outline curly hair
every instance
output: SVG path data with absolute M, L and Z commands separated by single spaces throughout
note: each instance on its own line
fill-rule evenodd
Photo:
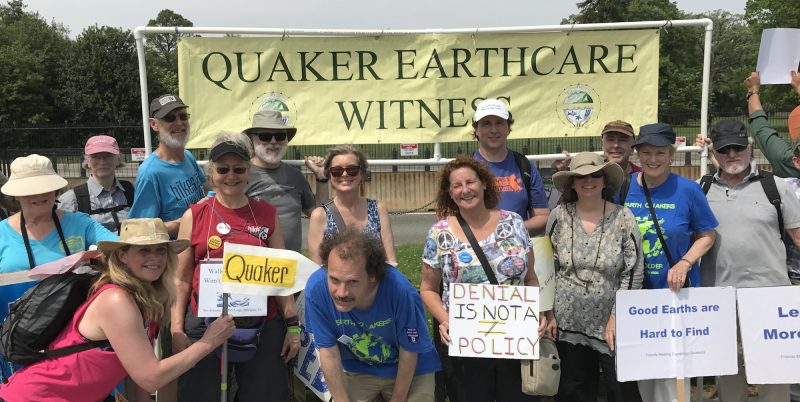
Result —
M 343 145 L 338 145 L 328 149 L 326 157 L 323 165 L 324 173 L 327 178 L 330 178 L 330 171 L 332 160 L 335 156 L 351 154 L 356 155 L 357 163 L 362 173 L 362 174 L 367 172 L 368 164 L 367 156 L 357 147 L 354 145 L 347 144 Z
M 481 182 L 486 188 L 483 197 L 485 208 L 490 209 L 496 207 L 499 202 L 499 196 L 494 176 L 490 172 L 487 167 L 470 156 L 465 155 L 461 155 L 449 162 L 441 169 L 439 179 L 439 188 L 436 200 L 436 213 L 438 219 L 442 219 L 447 216 L 457 214 L 459 211 L 458 207 L 450 195 L 450 176 L 453 171 L 462 168 L 468 168 L 474 171 Z
M 131 294 L 146 320 L 160 323 L 174 300 L 174 290 L 172 281 L 177 265 L 177 254 L 169 249 L 165 270 L 156 282 L 149 283 L 136 278 L 130 268 L 119 259 L 118 253 L 130 251 L 131 246 L 125 246 L 108 254 L 108 263 L 95 280 L 90 290 L 90 294 L 95 292 L 102 286 L 109 283 L 113 283 L 125 289 Z
M 331 252 L 335 252 L 341 260 L 351 261 L 359 256 L 364 257 L 366 271 L 369 277 L 374 278 L 379 282 L 385 277 L 386 271 L 386 254 L 383 245 L 379 239 L 371 235 L 352 228 L 348 228 L 335 234 L 322 242 L 320 253 L 322 259 L 323 265 L 327 267 L 329 258 Z

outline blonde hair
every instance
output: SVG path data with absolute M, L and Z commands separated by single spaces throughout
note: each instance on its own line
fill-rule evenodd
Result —
M 102 286 L 106 284 L 115 284 L 127 290 L 134 299 L 145 320 L 160 323 L 174 300 L 174 290 L 172 281 L 177 265 L 177 254 L 168 246 L 168 255 L 165 270 L 156 282 L 147 282 L 136 278 L 128 266 L 120 261 L 118 252 L 128 252 L 132 246 L 125 246 L 109 253 L 107 266 L 96 278 L 90 290 L 90 294 L 95 292 Z

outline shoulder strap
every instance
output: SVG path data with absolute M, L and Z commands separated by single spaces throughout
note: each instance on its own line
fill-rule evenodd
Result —
M 29 239 L 25 222 L 24 214 L 20 212 L 20 228 L 23 239 L 24 246 L 25 246 L 29 262 L 30 269 L 33 269 L 36 265 Z M 52 213 L 52 218 L 60 238 L 66 257 L 71 254 L 65 239 L 61 225 L 55 208 L 54 206 Z
M 133 205 L 134 196 L 135 190 L 133 184 L 129 181 L 123 180 L 119 180 L 119 182 L 123 188 L 123 190 L 126 200 L 128 208 Z
M 510 150 L 514 157 L 515 163 L 519 170 L 521 174 L 526 193 L 527 202 L 526 207 L 526 211 L 529 211 L 531 203 L 530 194 L 532 177 L 531 176 L 531 164 L 529 160 L 522 154 L 516 151 Z
M 658 222 L 658 218 L 655 211 L 651 197 L 651 195 L 645 179 L 642 176 L 642 186 L 644 190 L 646 197 L 647 203 L 656 232 L 669 264 L 670 264 L 670 268 L 676 264 L 668 248 L 665 240 L 663 236 L 663 233 Z
M 708 192 L 713 181 L 713 175 L 711 174 L 707 174 L 703 176 L 702 176 L 700 180 L 700 185 L 705 195 L 706 193 L 706 196 Z
M 628 194 L 632 179 L 632 174 L 627 174 L 623 173 L 623 182 L 620 188 L 619 195 L 619 205 L 624 206 Z
M 765 194 L 769 201 L 776 209 L 779 226 L 779 232 L 782 238 L 784 234 L 784 225 L 781 204 L 781 199 L 775 182 L 774 173 L 767 171 L 759 171 L 759 176 L 758 176 Z
M 77 203 L 77 210 L 84 213 L 89 213 L 91 209 L 89 192 L 88 191 L 88 185 L 89 184 L 85 183 L 80 185 L 73 188 Z
M 552 236 L 556 226 L 558 222 L 558 219 L 554 219 L 554 220 L 549 229 L 547 232 L 547 236 L 552 239 Z
M 456 214 L 456 217 L 464 233 L 468 239 L 473 250 L 479 260 L 490 283 L 497 286 L 499 283 L 483 251 L 469 226 L 460 214 Z
M 347 227 L 340 212 L 336 206 L 333 200 L 329 200 L 322 204 L 323 208 L 331 214 L 334 221 L 339 231 L 344 231 Z
M 89 341 L 82 343 L 65 347 L 49 350 L 43 352 L 45 359 L 48 359 L 60 357 L 76 353 L 95 348 L 106 347 L 110 347 L 110 342 L 107 340 L 98 340 L 96 341 Z

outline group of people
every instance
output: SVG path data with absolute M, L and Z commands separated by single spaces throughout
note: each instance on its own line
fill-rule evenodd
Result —
M 104 254 L 88 299 L 50 347 L 64 347 L 87 340 L 109 340 L 111 346 L 42 361 L 20 369 L 4 362 L 5 384 L 0 385 L 0 401 L 54 400 L 101 401 L 128 375 L 134 384 L 129 396 L 148 401 L 153 390 L 168 396 L 171 382 L 178 401 L 216 401 L 222 386 L 219 347 L 236 331 L 247 328 L 255 333 L 254 349 L 230 360 L 232 393 L 239 402 L 304 400 L 304 388 L 286 369 L 300 348 L 301 325 L 293 296 L 269 297 L 265 317 L 198 318 L 200 265 L 222 256 L 225 242 L 301 251 L 301 212 L 310 217 L 307 239 L 309 258 L 322 266 L 305 284 L 305 328 L 313 334 L 328 389 L 335 401 L 406 401 L 499 402 L 536 401 L 540 398 L 521 393 L 520 361 L 449 356 L 449 283 L 539 286 L 530 236 L 546 236 L 552 241 L 556 279 L 555 307 L 540 314 L 535 332 L 555 340 L 562 363 L 558 401 L 597 401 L 601 377 L 609 401 L 674 401 L 678 397 L 674 380 L 617 381 L 615 363 L 615 294 L 618 289 L 658 289 L 709 286 L 759 287 L 788 285 L 798 278 L 798 263 L 787 271 L 787 246 L 790 264 L 800 245 L 800 202 L 797 187 L 757 168 L 744 123 L 723 119 L 711 131 L 710 144 L 720 171 L 695 183 L 670 171 L 677 136 L 670 124 L 654 123 L 635 129 L 625 121 L 612 121 L 602 129 L 603 156 L 581 152 L 565 162 L 554 163 L 552 212 L 540 173 L 525 157 L 507 147 L 514 118 L 505 103 L 489 98 L 478 104 L 472 123 L 479 150 L 448 162 L 438 173 L 435 221 L 424 243 L 419 291 L 398 270 L 388 210 L 380 201 L 364 197 L 363 186 L 368 158 L 355 146 L 332 147 L 325 157 L 306 157 L 305 164 L 317 183 L 314 192 L 299 169 L 282 162 L 289 142 L 297 133 L 277 111 L 261 110 L 253 116 L 252 127 L 240 132 L 221 132 L 210 147 L 208 164 L 202 169 L 185 147 L 190 135 L 188 106 L 177 95 L 162 95 L 150 103 L 150 127 L 159 137 L 159 147 L 139 166 L 135 186 L 114 176 L 121 163 L 117 142 L 110 136 L 92 136 L 85 145 L 84 166 L 90 175 L 86 184 L 58 195 L 67 184 L 45 156 L 33 155 L 16 159 L 1 193 L 16 200 L 19 210 L 0 222 L 0 273 L 20 271 L 97 246 Z M 800 178 L 800 146 L 786 145 L 768 125 L 758 97 L 757 73 L 746 80 L 751 130 L 778 174 Z M 742 367 L 737 375 L 718 378 L 722 401 L 744 401 L 748 393 Z M 761 401 L 787 401 L 788 385 L 761 385 Z M 31 283 L 3 287 L 3 306 L 17 298 Z M 432 334 L 424 314 L 427 309 L 434 321 Z M 629 161 L 635 148 L 641 167 Z M 793 84 L 800 95 L 800 79 L 793 73 Z

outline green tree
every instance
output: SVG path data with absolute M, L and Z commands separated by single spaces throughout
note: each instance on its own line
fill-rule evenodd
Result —
M 159 90 L 151 93 L 151 97 L 157 96 L 163 92 L 178 93 L 177 58 L 177 45 L 180 37 L 190 35 L 171 33 L 167 34 L 147 35 L 148 60 L 153 61 L 148 63 L 148 70 L 152 71 L 152 75 L 155 80 L 149 87 Z M 192 27 L 194 23 L 168 8 L 160 11 L 156 17 L 148 22 L 148 26 L 179 27 Z
M 69 42 L 66 29 L 60 24 L 48 23 L 37 13 L 26 12 L 26 4 L 19 0 L 14 0 L 0 6 L 0 125 L 23 125 L 62 121 L 63 115 L 54 100 L 51 89 L 57 85 L 57 74 L 59 62 L 67 48 Z

